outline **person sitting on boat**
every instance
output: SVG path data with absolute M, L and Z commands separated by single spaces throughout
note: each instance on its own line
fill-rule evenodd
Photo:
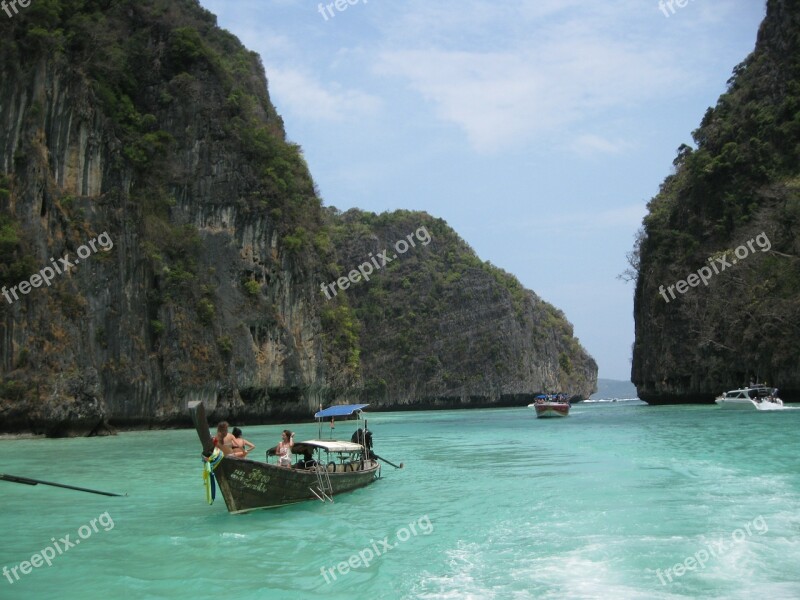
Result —
M 283 430 L 281 442 L 276 446 L 275 453 L 278 457 L 278 465 L 289 468 L 291 467 L 291 449 L 293 445 L 293 433 L 289 430 Z
M 233 433 L 233 438 L 232 443 L 233 455 L 242 458 L 246 457 L 248 453 L 254 449 L 255 445 L 242 437 L 242 432 L 240 428 L 234 426 Z
M 313 460 L 313 452 L 311 448 L 306 447 L 303 453 L 304 457 L 303 460 L 298 461 L 293 467 L 297 469 L 309 469 L 313 468 L 317 465 L 317 461 Z
M 220 421 L 217 427 L 217 435 L 212 440 L 214 447 L 219 448 L 225 455 L 233 453 L 233 443 L 234 437 L 228 430 L 229 424 L 225 421 Z

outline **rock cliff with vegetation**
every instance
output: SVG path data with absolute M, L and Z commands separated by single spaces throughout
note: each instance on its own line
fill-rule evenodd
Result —
M 693 135 L 694 147 L 683 145 L 678 149 L 674 173 L 667 177 L 653 201 L 631 258 L 636 277 L 635 305 L 636 335 L 631 376 L 641 398 L 651 403 L 709 402 L 720 392 L 760 379 L 780 388 L 782 398 L 800 402 L 800 128 L 800 3 L 793 0 L 769 0 L 754 52 L 735 68 L 727 89 L 714 108 L 709 108 Z M 715 267 L 705 285 L 695 279 L 670 293 L 666 288 L 707 266 Z M 746 244 L 763 234 L 758 243 Z
M 64 256 L 73 262 L 82 246 L 106 232 L 114 247 L 91 254 L 52 280 L 10 302 L 0 296 L 0 430 L 31 431 L 57 436 L 102 433 L 114 427 L 161 427 L 187 422 L 186 401 L 204 399 L 212 417 L 247 423 L 307 418 L 320 404 L 363 399 L 383 408 L 489 405 L 524 401 L 530 393 L 559 389 L 586 396 L 594 390 L 597 366 L 579 345 L 563 315 L 520 286 L 513 277 L 483 262 L 441 221 L 421 213 L 374 215 L 323 208 L 299 147 L 287 141 L 282 122 L 270 100 L 264 71 L 257 54 L 248 51 L 193 0 L 36 0 L 12 19 L 0 20 L 0 284 L 9 290 Z M 373 278 L 328 300 L 319 288 L 363 263 L 366 255 L 424 226 L 431 230 L 431 244 L 413 249 Z
M 573 335 L 573 331 L 564 314 L 522 286 L 515 277 L 479 259 L 471 249 L 445 222 L 423 213 L 406 211 L 377 215 L 352 209 L 343 214 L 329 209 L 330 230 L 338 263 L 333 270 L 346 273 L 386 250 L 390 262 L 370 276 L 369 282 L 360 281 L 327 303 L 323 316 L 349 307 L 360 330 L 359 341 L 362 366 L 362 399 L 366 402 L 378 401 L 399 408 L 515 405 L 531 403 L 534 393 L 561 390 L 587 398 L 596 387 L 597 367 Z M 394 245 L 406 239 L 414 243 L 399 256 Z M 341 299 L 344 303 L 336 309 L 334 301 Z

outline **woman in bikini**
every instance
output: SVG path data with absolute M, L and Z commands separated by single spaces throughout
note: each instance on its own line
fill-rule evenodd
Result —
M 234 426 L 233 433 L 233 439 L 231 443 L 233 450 L 233 455 L 242 458 L 246 457 L 248 453 L 254 449 L 255 445 L 242 437 L 242 432 L 240 428 Z

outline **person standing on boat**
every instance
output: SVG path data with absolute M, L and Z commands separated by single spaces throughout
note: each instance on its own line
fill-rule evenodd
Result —
M 255 445 L 242 437 L 242 432 L 240 428 L 234 426 L 233 433 L 232 447 L 233 449 L 233 455 L 242 458 L 246 457 L 248 453 L 254 449 Z
M 279 466 L 291 468 L 291 449 L 293 445 L 293 433 L 289 430 L 284 430 L 282 434 L 282 438 L 276 448 L 275 452 L 278 457 L 278 462 Z
M 214 446 L 222 450 L 223 454 L 230 454 L 233 450 L 233 443 L 234 437 L 228 430 L 229 424 L 225 421 L 221 421 L 217 427 L 217 435 L 212 440 Z

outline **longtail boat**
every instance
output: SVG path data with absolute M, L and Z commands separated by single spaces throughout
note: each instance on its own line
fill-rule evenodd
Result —
M 534 403 L 529 404 L 528 407 L 535 409 L 537 418 L 543 418 L 564 417 L 568 416 L 570 408 L 570 403 L 568 397 L 564 394 L 558 394 L 548 395 L 542 394 L 535 397 Z
M 205 477 L 210 490 L 209 503 L 213 502 L 215 483 L 219 488 L 229 512 L 236 514 L 259 509 L 277 507 L 309 500 L 332 501 L 334 495 L 360 488 L 370 484 L 380 476 L 379 457 L 371 451 L 371 434 L 366 427 L 357 429 L 351 441 L 313 439 L 292 444 L 292 454 L 316 455 L 316 460 L 298 463 L 303 468 L 287 467 L 268 462 L 271 455 L 268 451 L 265 462 L 223 453 L 213 442 L 202 402 L 191 402 L 188 408 L 201 443 Z M 360 419 L 360 412 L 367 404 L 332 406 L 315 414 L 321 424 L 322 419 L 349 416 L 355 413 Z

